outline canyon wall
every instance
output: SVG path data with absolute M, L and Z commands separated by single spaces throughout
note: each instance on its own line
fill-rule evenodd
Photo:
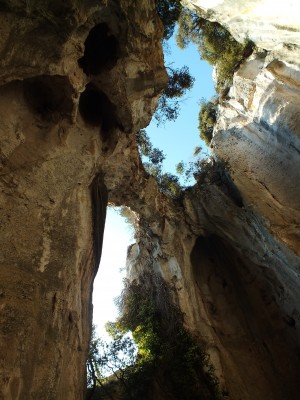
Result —
M 134 279 L 147 265 L 159 272 L 177 289 L 178 301 L 186 316 L 186 324 L 206 345 L 219 378 L 225 399 L 260 399 L 297 399 L 299 395 L 300 354 L 299 349 L 300 240 L 299 233 L 300 210 L 299 73 L 299 30 L 293 27 L 299 25 L 299 19 L 295 15 L 296 4 L 276 4 L 278 10 L 285 8 L 285 14 L 263 14 L 259 20 L 253 11 L 267 5 L 267 2 L 246 2 L 239 6 L 229 1 L 207 2 L 186 1 L 194 10 L 204 12 L 213 20 L 217 20 L 229 29 L 241 42 L 248 36 L 259 46 L 251 57 L 243 63 L 235 73 L 232 86 L 227 95 L 221 97 L 212 144 L 214 156 L 226 162 L 227 173 L 213 161 L 194 187 L 186 192 L 182 203 L 158 218 L 152 218 L 135 245 L 129 250 L 128 271 Z M 291 18 L 286 20 L 285 32 L 274 25 L 270 31 L 270 24 L 283 18 L 287 12 Z
M 129 1 L 87 1 L 39 1 L 25 2 L 16 0 L 0 2 L 1 49 L 0 74 L 0 133 L 1 141 L 0 204 L 1 212 L 0 237 L 0 399 L 83 399 L 85 387 L 85 365 L 92 318 L 92 284 L 99 262 L 107 201 L 111 199 L 113 193 L 122 201 L 122 195 L 137 197 L 140 161 L 135 142 L 135 132 L 148 123 L 156 106 L 158 96 L 167 81 L 160 44 L 162 26 L 155 12 L 153 2 L 141 1 L 137 6 Z
M 135 242 L 128 251 L 128 274 L 133 279 L 148 268 L 161 273 L 174 287 L 188 327 L 206 346 L 219 378 L 224 397 L 234 400 L 298 400 L 300 363 L 299 340 L 299 195 L 299 62 L 295 23 L 283 35 L 278 48 L 270 44 L 269 34 L 260 31 L 260 49 L 236 71 L 233 87 L 220 105 L 218 122 L 214 133 L 213 148 L 216 155 L 226 160 L 230 168 L 230 175 L 216 164 L 179 199 L 172 199 L 161 193 L 154 179 L 144 172 L 135 140 L 135 132 L 148 124 L 167 80 L 161 47 L 162 26 L 156 15 L 153 1 L 70 1 L 62 2 L 7 0 L 0 4 L 1 37 L 0 84 L 0 162 L 1 251 L 0 258 L 0 399 L 82 399 L 85 385 L 85 365 L 92 314 L 91 298 L 93 281 L 99 263 L 107 202 L 128 206 L 139 215 Z M 232 20 L 228 12 L 218 13 L 216 6 L 227 2 L 218 1 L 212 9 L 214 17 L 223 16 L 225 25 Z M 242 38 L 248 33 L 237 27 Z

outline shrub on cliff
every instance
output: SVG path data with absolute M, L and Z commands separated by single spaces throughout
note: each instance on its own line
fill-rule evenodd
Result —
M 175 121 L 179 115 L 180 107 L 180 99 L 184 96 L 186 92 L 192 88 L 195 79 L 190 75 L 188 67 L 185 66 L 180 69 L 174 69 L 170 67 L 167 67 L 167 71 L 169 76 L 168 84 L 166 88 L 159 99 L 158 105 L 154 117 L 156 119 L 157 125 L 163 124 L 167 121 Z
M 151 163 L 155 165 L 161 164 L 165 158 L 164 154 L 161 150 L 157 148 L 153 148 L 152 144 L 148 135 L 145 129 L 140 129 L 136 134 L 136 139 L 139 150 L 142 155 L 148 158 Z
M 156 179 L 159 188 L 161 192 L 174 198 L 180 197 L 182 190 L 181 186 L 180 186 L 178 177 L 170 173 L 166 173 L 162 172 L 162 163 L 165 158 L 165 156 L 163 152 L 157 148 L 153 148 L 149 138 L 145 130 L 143 128 L 137 132 L 136 137 L 138 147 L 140 152 L 144 157 L 148 158 L 149 162 L 144 162 L 144 166 L 146 171 Z
M 177 43 L 180 48 L 186 47 L 189 42 L 195 43 L 198 47 L 201 58 L 207 61 L 216 68 L 217 79 L 216 88 L 217 92 L 221 93 L 226 87 L 231 85 L 233 74 L 235 70 L 245 58 L 249 56 L 253 50 L 254 46 L 253 42 L 247 41 L 243 44 L 237 42 L 227 29 L 217 22 L 208 20 L 209 16 L 204 17 L 191 11 L 190 9 L 183 8 L 178 21 L 179 27 L 177 35 Z
M 156 10 L 164 26 L 164 39 L 168 40 L 173 34 L 176 23 L 182 10 L 182 6 L 180 0 L 156 0 Z
M 213 132 L 214 126 L 216 122 L 217 116 L 217 110 L 218 100 L 213 99 L 209 101 L 202 100 L 198 118 L 199 120 L 199 124 L 198 129 L 199 127 L 200 135 L 201 139 L 205 142 L 207 146 L 209 146 L 213 136 Z

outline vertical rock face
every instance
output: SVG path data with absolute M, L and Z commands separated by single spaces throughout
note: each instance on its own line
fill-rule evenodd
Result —
M 267 220 L 271 231 L 299 255 L 300 247 L 299 225 L 300 217 L 300 173 L 299 169 L 300 145 L 299 112 L 300 54 L 295 48 L 292 54 L 288 51 L 284 52 L 257 53 L 244 63 L 235 75 L 233 85 L 227 97 L 220 103 L 218 124 L 215 130 L 213 144 L 215 153 L 228 161 L 232 170 L 232 175 L 244 199 L 263 215 Z M 291 62 L 294 56 L 296 61 Z
M 235 399 L 276 399 L 298 399 L 300 390 L 298 375 L 300 368 L 299 342 L 300 322 L 299 297 L 300 290 L 299 189 L 300 185 L 299 106 L 299 68 L 298 33 L 286 23 L 285 32 L 291 32 L 290 43 L 286 43 L 286 35 L 276 31 L 276 45 L 265 26 L 271 22 L 267 17 L 265 23 L 257 21 L 258 28 L 250 32 L 250 38 L 271 51 L 260 49 L 248 60 L 241 65 L 234 77 L 234 83 L 227 96 L 220 102 L 218 119 L 212 144 L 214 153 L 228 163 L 231 178 L 215 165 L 211 165 L 210 171 L 193 189 L 186 192 L 182 203 L 164 205 L 164 209 L 144 221 L 136 244 L 130 249 L 128 267 L 134 279 L 145 266 L 160 272 L 176 289 L 181 309 L 186 313 L 186 325 L 206 343 L 226 398 Z M 208 2 L 190 2 L 206 8 L 208 15 L 222 23 L 239 39 L 247 36 L 247 27 L 256 22 L 251 16 L 251 9 L 268 2 L 248 2 L 235 6 L 230 1 Z M 230 24 L 236 20 L 242 8 L 249 11 L 241 14 L 239 25 Z M 292 7 L 288 13 L 295 20 Z M 249 25 L 245 24 L 245 18 L 249 18 Z
M 143 1 L 133 5 L 131 1 L 93 1 L 87 2 L 65 1 L 37 2 L 3 1 L 0 7 L 1 51 L 0 74 L 0 158 L 1 162 L 0 183 L 0 204 L 1 212 L 0 235 L 1 246 L 0 265 L 0 399 L 82 399 L 85 383 L 85 364 L 92 312 L 91 299 L 92 285 L 100 255 L 108 191 L 121 194 L 134 172 L 132 168 L 139 160 L 134 141 L 134 132 L 148 122 L 156 104 L 158 94 L 166 81 L 160 44 L 162 30 L 151 2 Z
M 262 218 L 246 206 L 239 204 L 230 194 L 227 182 L 216 173 L 215 181 L 204 182 L 186 193 L 183 205 L 166 206 L 164 214 L 143 222 L 138 233 L 138 241 L 129 251 L 128 266 L 132 279 L 138 278 L 140 272 L 146 269 L 160 272 L 176 291 L 180 306 L 184 313 L 187 326 L 205 345 L 215 368 L 225 398 L 234 399 L 297 399 L 299 391 L 298 371 L 300 366 L 299 349 L 299 258 L 285 246 L 271 236 Z

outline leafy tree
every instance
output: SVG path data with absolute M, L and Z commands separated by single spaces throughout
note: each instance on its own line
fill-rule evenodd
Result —
M 137 132 L 136 137 L 137 143 L 141 154 L 149 159 L 149 162 L 145 162 L 144 165 L 146 171 L 155 178 L 161 191 L 162 192 L 172 197 L 176 198 L 180 196 L 182 190 L 179 181 L 178 177 L 170 173 L 162 173 L 162 163 L 165 158 L 165 156 L 163 152 L 157 148 L 153 148 L 151 143 L 149 137 L 144 129 L 142 129 Z
M 140 152 L 143 156 L 148 157 L 151 163 L 155 165 L 162 163 L 165 158 L 164 152 L 157 148 L 153 148 L 148 135 L 144 128 L 142 129 L 137 132 L 136 137 L 137 142 Z
M 201 139 L 205 142 L 207 146 L 209 146 L 213 136 L 213 131 L 215 123 L 216 125 L 217 113 L 217 109 L 218 101 L 213 99 L 209 101 L 205 101 L 204 98 L 201 102 L 201 105 L 199 113 L 199 125 L 198 127 L 200 131 L 200 135 Z
M 173 69 L 170 67 L 167 68 L 169 76 L 168 84 L 166 88 L 162 94 L 159 100 L 157 109 L 154 115 L 158 125 L 164 124 L 167 121 L 175 121 L 179 115 L 180 107 L 180 103 L 179 99 L 182 98 L 185 93 L 192 88 L 195 79 L 190 75 L 188 67 L 185 66 L 180 69 Z
M 172 36 L 174 31 L 175 25 L 178 19 L 182 9 L 182 6 L 180 0 L 156 0 L 156 10 L 164 26 L 164 39 L 167 40 Z
M 95 328 L 93 328 L 88 357 L 87 362 L 87 385 L 88 389 L 87 394 L 87 400 L 92 399 L 95 397 L 98 398 L 97 393 L 103 393 L 111 399 L 113 400 L 111 383 L 121 383 L 123 389 L 130 397 L 130 391 L 127 384 L 129 369 L 134 365 L 136 358 L 136 345 L 130 336 L 117 328 L 115 323 L 108 322 L 106 325 L 106 329 L 112 339 L 111 341 L 107 342 L 97 337 L 95 333 Z M 101 390 L 97 390 L 100 386 Z
M 176 172 L 183 177 L 184 177 L 185 182 L 187 182 L 191 180 L 193 176 L 195 178 L 196 175 L 199 170 L 199 167 L 200 159 L 197 159 L 196 161 L 185 163 L 183 161 L 179 162 L 176 166 Z
M 145 170 L 156 179 L 158 185 L 161 192 L 174 198 L 179 198 L 182 192 L 182 188 L 179 182 L 179 177 L 167 172 L 163 174 L 161 165 L 154 165 L 151 163 L 144 163 Z

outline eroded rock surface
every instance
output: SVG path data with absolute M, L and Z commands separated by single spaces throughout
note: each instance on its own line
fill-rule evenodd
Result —
M 0 206 L 1 210 L 0 305 L 0 399 L 82 399 L 85 386 L 85 365 L 92 312 L 91 300 L 92 285 L 100 255 L 107 200 L 107 191 L 117 193 L 120 198 L 131 180 L 138 180 L 136 167 L 140 162 L 134 139 L 136 130 L 147 124 L 155 108 L 158 94 L 167 81 L 160 44 L 162 29 L 151 1 L 139 2 L 137 6 L 128 1 L 108 2 L 91 1 L 86 6 L 81 2 L 8 2 L 1 3 L 0 24 L 1 28 L 0 99 L 1 139 Z
M 214 132 L 213 148 L 216 154 L 228 161 L 232 171 L 232 175 L 244 199 L 266 219 L 271 231 L 299 255 L 300 249 L 299 224 L 300 218 L 300 132 L 299 125 L 300 53 L 294 50 L 295 62 L 291 64 L 291 58 L 287 62 L 280 53 L 257 53 L 244 63 L 234 77 L 234 83 L 227 96 L 220 104 L 218 123 Z
M 137 243 L 130 248 L 128 258 L 128 270 L 132 279 L 138 279 L 139 273 L 146 269 L 160 272 L 175 290 L 177 300 L 185 314 L 187 326 L 205 345 L 215 368 L 225 398 L 234 399 L 297 399 L 299 391 L 298 373 L 299 369 L 299 324 L 300 320 L 299 299 L 299 286 L 300 262 L 298 257 L 284 245 L 272 237 L 263 220 L 249 208 L 240 204 L 229 194 L 226 180 L 216 172 L 214 179 L 199 184 L 186 193 L 183 203 L 158 218 L 143 222 L 137 236 Z
M 233 0 L 183 0 L 183 3 L 196 11 L 205 12 L 210 20 L 216 20 L 229 29 L 232 34 L 237 40 L 242 42 L 246 39 L 251 39 L 260 47 L 269 50 L 276 48 L 280 48 L 285 44 L 291 44 L 300 45 L 300 37 L 299 4 L 297 0 L 290 0 L 286 2 L 279 0 L 274 2 L 273 0 L 251 0 L 240 2 Z

